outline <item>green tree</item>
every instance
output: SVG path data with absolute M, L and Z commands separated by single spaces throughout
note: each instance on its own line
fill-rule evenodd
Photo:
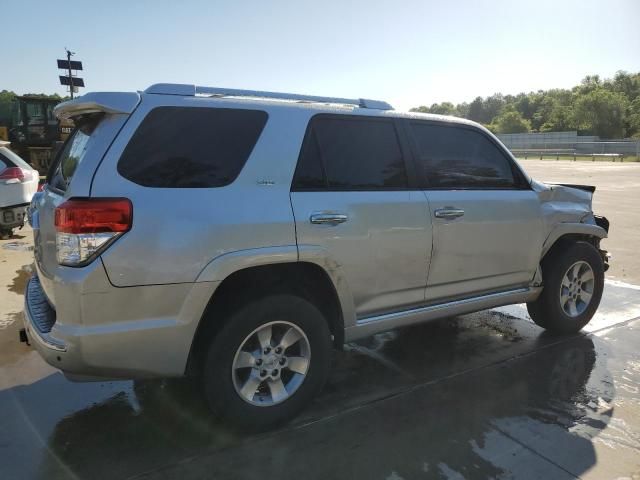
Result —
M 462 103 L 457 105 L 456 104 L 457 116 L 465 118 L 469 118 L 469 103 L 465 102 Z
M 612 80 L 605 81 L 605 85 L 611 90 L 625 95 L 629 102 L 633 102 L 640 94 L 640 74 L 630 74 L 624 71 L 618 71 Z
M 448 102 L 443 102 L 440 104 L 433 104 L 430 109 L 430 113 L 445 115 L 456 115 L 457 111 L 455 107 L 452 103 Z
M 0 125 L 9 125 L 11 120 L 12 104 L 17 94 L 11 91 L 3 90 L 0 93 Z
M 562 105 L 556 104 L 551 111 L 549 117 L 540 127 L 540 131 L 544 132 L 553 131 L 564 131 L 575 130 L 577 129 L 573 107 L 569 105 Z
M 603 83 L 598 75 L 587 75 L 581 82 L 581 84 L 575 87 L 574 86 L 574 91 L 582 95 L 586 95 L 602 87 Z
M 589 93 L 579 95 L 575 104 L 575 113 L 576 125 L 580 129 L 603 138 L 619 138 L 624 136 L 624 128 L 626 117 L 627 100 L 624 94 L 607 90 L 601 87 L 590 91 Z
M 412 112 L 429 113 L 435 114 L 457 116 L 461 116 L 456 106 L 455 106 L 450 102 L 443 102 L 439 104 L 437 103 L 432 104 L 431 107 L 422 106 L 415 108 L 410 109 Z
M 483 102 L 483 117 L 480 121 L 486 124 L 492 123 L 492 122 L 499 114 L 505 106 L 506 102 L 502 94 L 498 93 L 493 95 L 486 98 Z
M 626 135 L 632 137 L 636 138 L 640 138 L 640 96 L 638 96 L 630 105 L 628 109 L 627 124 L 627 128 Z
M 514 105 L 507 105 L 493 121 L 490 126 L 491 130 L 497 133 L 525 133 L 531 131 L 531 123 L 522 117 L 521 113 L 516 109 Z

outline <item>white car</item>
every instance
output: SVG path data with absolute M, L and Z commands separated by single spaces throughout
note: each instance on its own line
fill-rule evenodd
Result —
M 0 141 L 0 238 L 4 239 L 10 237 L 13 229 L 24 225 L 27 209 L 33 196 L 37 192 L 39 181 L 39 173 L 15 153 L 8 149 L 9 142 Z

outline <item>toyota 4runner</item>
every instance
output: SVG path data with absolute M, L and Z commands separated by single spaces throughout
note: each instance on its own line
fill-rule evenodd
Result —
M 31 340 L 46 361 L 72 379 L 168 377 L 197 373 L 213 412 L 242 427 L 263 429 L 291 418 L 320 391 L 328 375 L 332 347 L 391 328 L 526 301 L 531 318 L 544 329 L 567 333 L 579 331 L 594 315 L 602 295 L 607 256 L 599 245 L 608 232 L 608 221 L 592 213 L 593 186 L 547 185 L 531 179 L 494 135 L 475 122 L 449 117 L 395 111 L 385 102 L 166 84 L 157 84 L 139 93 L 91 93 L 56 106 L 57 117 L 73 119 L 76 128 L 54 161 L 43 192 L 35 196 L 29 211 L 34 234 L 36 273 L 27 284 L 23 340 Z

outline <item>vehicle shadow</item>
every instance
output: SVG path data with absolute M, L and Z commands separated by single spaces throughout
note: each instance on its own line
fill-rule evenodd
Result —
M 513 459 L 532 461 L 533 454 L 517 439 L 521 431 L 535 432 L 537 440 L 561 443 L 572 452 L 571 474 L 587 471 L 596 461 L 591 439 L 571 432 L 574 426 L 586 421 L 598 431 L 605 428 L 612 412 L 598 413 L 598 422 L 594 422 L 588 405 L 598 398 L 614 398 L 613 385 L 590 378 L 597 361 L 604 362 L 590 337 L 581 335 L 561 339 L 543 334 L 528 339 L 530 343 L 523 353 L 495 359 L 481 350 L 498 350 L 504 341 L 523 349 L 521 343 L 495 336 L 495 328 L 478 329 L 473 319 L 460 322 L 444 322 L 417 326 L 377 336 L 336 353 L 333 373 L 324 392 L 302 416 L 278 431 L 259 435 L 235 432 L 212 419 L 196 384 L 191 379 L 118 383 L 115 393 L 55 420 L 42 448 L 46 450 L 34 473 L 36 478 L 119 478 L 167 467 L 166 478 L 255 478 L 256 471 L 285 478 L 386 478 L 394 472 L 401 478 L 415 478 L 431 471 L 434 476 L 455 472 L 467 478 L 491 478 L 521 467 Z M 573 478 L 561 470 L 543 463 L 550 478 Z M 606 365 L 600 365 L 598 376 L 606 372 Z M 39 390 L 35 383 L 22 389 Z M 76 386 L 65 385 L 70 393 Z

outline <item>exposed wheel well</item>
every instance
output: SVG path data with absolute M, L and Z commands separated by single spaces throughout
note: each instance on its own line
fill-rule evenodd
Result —
M 541 262 L 546 258 L 552 254 L 552 253 L 567 247 L 569 245 L 581 241 L 589 243 L 595 247 L 596 249 L 600 251 L 600 238 L 594 235 L 576 234 L 570 233 L 560 236 L 554 243 L 545 254 Z
M 336 348 L 344 343 L 344 326 L 341 307 L 333 284 L 326 272 L 318 265 L 306 262 L 297 262 L 251 267 L 235 272 L 225 279 L 214 292 L 200 321 L 193 340 L 187 366 L 187 374 L 197 373 L 204 353 L 212 338 L 222 329 L 229 313 L 243 304 L 269 294 L 280 293 L 292 293 L 306 299 L 316 306 L 327 320 Z

